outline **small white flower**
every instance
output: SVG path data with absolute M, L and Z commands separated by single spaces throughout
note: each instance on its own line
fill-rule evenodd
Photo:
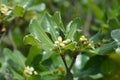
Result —
M 59 41 L 55 41 L 55 44 L 59 44 Z
M 7 16 L 8 15 L 12 12 L 11 10 L 12 8 L 7 6 L 3 4 L 0 6 L 0 12 L 5 15 Z
M 80 41 L 86 41 L 88 39 L 84 36 L 81 36 L 80 39 Z
M 63 43 L 66 44 L 70 42 L 72 40 L 68 39 L 66 40 L 64 40 Z
M 70 41 L 70 39 L 67 39 L 63 41 L 61 36 L 59 36 L 57 42 L 56 40 L 54 46 L 57 47 L 57 46 L 64 47 L 66 45 L 64 44 L 68 44 Z
M 64 47 L 66 45 L 63 43 L 58 44 L 62 47 Z
M 34 68 L 29 66 L 27 66 L 26 68 L 25 66 L 24 74 L 25 76 L 29 76 L 35 74 L 36 76 L 37 72 L 33 70 L 35 69 Z

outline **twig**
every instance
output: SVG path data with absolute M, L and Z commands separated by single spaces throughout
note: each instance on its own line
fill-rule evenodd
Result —
M 60 55 L 66 68 L 66 71 L 70 70 L 69 69 L 66 62 L 65 57 L 62 53 L 61 55 Z
M 75 50 L 72 62 L 69 68 L 71 70 L 76 60 L 76 58 L 79 53 L 80 52 L 76 51 Z

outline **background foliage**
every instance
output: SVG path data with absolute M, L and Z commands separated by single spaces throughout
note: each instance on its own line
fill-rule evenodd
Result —
M 4 5 L 12 7 L 10 15 L 4 16 L 0 9 L 0 66 L 0 80 L 25 80 L 25 77 L 23 73 L 25 66 L 33 66 L 38 73 L 38 75 L 31 76 L 28 80 L 66 80 L 65 77 L 66 71 L 63 63 L 61 59 L 57 53 L 51 50 L 54 46 L 53 42 L 56 41 L 58 36 L 61 35 L 64 37 L 67 35 L 67 38 L 75 39 L 76 41 L 82 35 L 86 35 L 89 40 L 94 42 L 95 48 L 94 50 L 89 50 L 85 51 L 78 55 L 75 64 L 71 70 L 75 80 L 120 80 L 120 74 L 119 70 L 120 64 L 120 6 L 119 8 L 120 0 L 0 0 L 0 7 L 3 3 Z M 68 51 L 69 55 L 66 55 L 66 59 L 69 66 L 71 59 L 71 49 L 73 48 L 69 47 L 70 51 Z M 78 26 L 76 27 L 72 27 L 72 22 Z M 37 19 L 36 21 L 32 21 L 33 19 Z M 4 32 L 3 28 L 6 29 Z M 74 32 L 76 32 L 74 37 Z M 52 38 L 52 43 L 51 41 Z M 67 34 L 66 33 L 67 30 Z

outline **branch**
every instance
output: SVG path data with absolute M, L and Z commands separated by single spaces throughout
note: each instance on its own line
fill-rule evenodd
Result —
M 75 53 L 74 51 L 74 56 L 71 64 L 69 68 L 69 70 L 71 70 L 76 60 L 76 58 L 79 52 L 77 50 Z
M 61 55 L 60 55 L 66 68 L 66 71 L 70 70 L 69 69 L 66 62 L 65 57 L 62 53 Z

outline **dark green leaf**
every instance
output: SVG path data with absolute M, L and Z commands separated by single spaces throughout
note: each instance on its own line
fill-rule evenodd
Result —
M 34 58 L 36 58 L 36 56 L 42 53 L 42 51 L 39 47 L 35 46 L 32 46 L 30 49 L 30 51 L 27 58 L 26 63 L 26 65 L 31 65 L 32 61 L 33 63 Z
M 110 42 L 112 43 L 104 44 L 99 48 L 98 54 L 100 55 L 104 55 L 109 54 L 113 52 L 115 47 L 117 47 L 116 42 Z
M 97 44 L 98 42 L 102 42 L 101 41 L 103 37 L 103 36 L 102 32 L 99 32 L 97 33 L 89 39 L 91 40 L 89 41 L 93 41 L 94 44 Z
M 13 52 L 6 48 L 5 48 L 3 52 L 3 54 L 17 64 L 22 68 L 26 67 L 25 66 L 24 61 L 25 63 L 25 57 L 17 50 L 16 50 Z
M 116 19 L 113 18 L 111 19 L 109 19 L 108 23 L 110 27 L 110 31 L 111 30 L 115 29 L 120 28 L 120 24 L 118 20 L 119 19 L 114 18 Z
M 50 58 L 53 53 L 52 51 L 43 51 L 43 54 L 42 61 L 47 60 L 49 58 Z

